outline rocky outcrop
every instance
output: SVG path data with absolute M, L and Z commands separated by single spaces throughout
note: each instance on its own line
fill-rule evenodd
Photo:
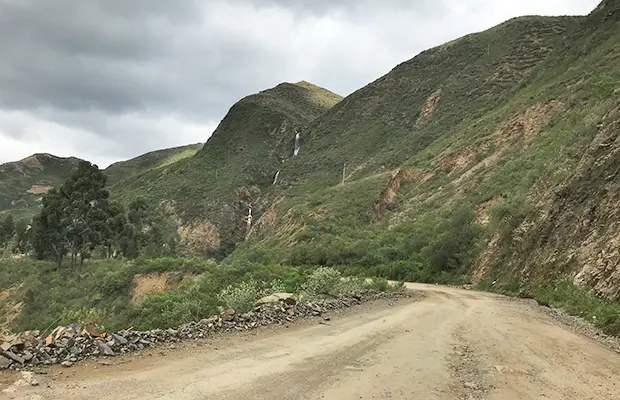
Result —
M 422 107 L 420 113 L 417 123 L 418 125 L 422 123 L 426 120 L 430 118 L 436 111 L 440 102 L 442 94 L 442 90 L 438 88 L 438 90 L 432 93 L 428 98 Z

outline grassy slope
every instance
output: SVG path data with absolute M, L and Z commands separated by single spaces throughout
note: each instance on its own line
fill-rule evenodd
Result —
M 62 158 L 47 154 L 36 154 L 25 159 L 0 165 L 0 215 L 11 213 L 16 219 L 29 218 L 38 211 L 41 199 L 43 194 L 35 194 L 26 192 L 34 185 L 54 187 L 62 184 L 70 175 L 80 160 L 76 158 Z M 114 184 L 121 180 L 150 170 L 168 166 L 183 159 L 194 156 L 203 144 L 190 145 L 150 152 L 132 159 L 115 163 L 108 167 L 105 172 L 109 180 L 109 184 Z
M 273 88 L 244 98 L 233 106 L 205 145 L 195 156 L 166 167 L 151 171 L 123 181 L 112 187 L 112 195 L 123 200 L 142 196 L 157 204 L 165 200 L 172 202 L 176 214 L 184 223 L 208 221 L 216 226 L 223 241 L 233 238 L 238 239 L 243 236 L 244 219 L 247 214 L 247 202 L 255 206 L 254 212 L 259 214 L 263 192 L 271 185 L 275 174 L 286 160 L 292 156 L 295 134 L 304 130 L 309 123 L 340 100 L 340 96 L 305 82 L 294 84 L 284 83 Z
M 313 123 L 305 134 L 305 142 L 299 157 L 288 161 L 282 173 L 282 200 L 278 210 L 280 215 L 290 215 L 289 208 L 297 218 L 295 224 L 321 233 L 326 242 L 331 242 L 334 237 L 351 235 L 355 236 L 368 229 L 371 221 L 379 231 L 385 226 L 386 220 L 376 221 L 372 208 L 389 180 L 392 169 L 406 166 L 436 172 L 430 160 L 461 137 L 470 140 L 492 132 L 501 117 L 493 114 L 506 107 L 507 102 L 533 70 L 551 53 L 564 32 L 579 22 L 574 18 L 541 18 L 536 17 L 512 20 L 488 31 L 471 35 L 423 53 L 411 60 L 402 64 L 385 76 L 348 97 Z M 434 115 L 419 124 L 420 111 L 430 95 L 440 89 L 443 94 Z M 431 194 L 447 180 L 445 172 L 439 174 L 416 189 L 423 194 Z M 346 160 L 349 172 L 346 185 L 333 186 L 341 179 L 342 165 Z M 477 126 L 477 120 L 486 118 L 486 122 Z M 267 242 L 272 239 L 267 231 Z
M 28 216 L 37 211 L 43 194 L 34 194 L 26 192 L 34 185 L 47 186 L 59 186 L 70 175 L 72 170 L 77 166 L 79 159 L 75 158 L 61 158 L 46 154 L 36 154 L 25 159 L 0 165 L 0 215 L 10 212 L 19 218 Z
M 164 167 L 179 161 L 183 159 L 191 157 L 202 148 L 203 143 L 159 150 L 147 153 L 129 160 L 117 162 L 105 169 L 105 173 L 108 178 L 108 184 L 113 185 L 122 180 L 149 170 Z
M 286 176 L 293 180 L 320 180 L 327 185 L 339 182 L 343 162 L 347 161 L 350 169 L 359 169 L 352 179 L 398 167 L 437 140 L 454 134 L 454 128 L 460 124 L 484 115 L 506 102 L 532 70 L 548 56 L 564 33 L 578 21 L 574 18 L 555 18 L 529 17 L 515 19 L 484 32 L 470 35 L 425 52 L 393 69 L 390 73 L 354 93 L 312 125 L 306 138 L 305 149 L 300 157 L 290 164 L 286 170 Z M 442 91 L 436 114 L 425 123 L 417 124 L 421 109 L 429 96 L 438 90 Z
M 580 271 L 573 251 L 595 236 L 602 243 L 613 241 L 618 229 L 607 230 L 604 225 L 617 220 L 618 189 L 611 176 L 617 176 L 616 147 L 600 149 L 616 140 L 620 91 L 620 76 L 617 71 L 620 37 L 616 3 L 610 1 L 588 17 L 564 18 L 523 17 L 425 52 L 347 98 L 309 126 L 301 156 L 289 161 L 282 172 L 281 200 L 275 208 L 278 221 L 254 236 L 253 241 L 242 246 L 232 258 L 265 261 L 285 261 L 295 264 L 325 264 L 370 269 L 395 278 L 454 281 L 473 271 L 477 279 L 490 279 L 517 286 L 524 290 Z M 378 215 L 372 210 L 395 169 L 411 170 L 413 178 L 401 185 L 400 191 L 388 212 Z M 582 281 L 605 297 L 620 298 L 615 269 L 595 270 Z M 418 124 L 419 113 L 428 96 L 441 89 L 440 103 L 432 116 Z M 601 246 L 589 246 L 588 262 L 595 265 L 598 256 L 615 250 Z M 459 230 L 451 232 L 455 221 L 461 221 L 470 240 L 459 244 Z M 338 185 L 345 160 L 351 172 L 345 185 Z M 605 208 L 598 225 L 589 224 L 593 210 Z M 472 226 L 463 217 L 475 218 L 485 221 Z M 587 156 L 587 149 L 594 146 L 598 157 Z M 441 261 L 433 256 L 444 252 L 451 256 Z M 605 257 L 605 263 L 612 264 L 615 258 Z M 606 194 L 603 206 L 599 194 Z M 539 215 L 553 215 L 539 220 Z

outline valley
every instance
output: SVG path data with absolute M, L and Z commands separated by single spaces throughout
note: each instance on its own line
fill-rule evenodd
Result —
M 379 310 L 332 328 L 335 341 L 353 340 L 352 352 L 377 361 L 341 377 L 342 381 L 379 396 L 386 396 L 372 365 L 390 366 L 398 383 L 417 370 L 407 362 L 422 349 L 432 349 L 438 357 L 420 356 L 434 368 L 413 391 L 429 398 L 459 398 L 478 391 L 495 399 L 546 396 L 550 398 L 614 398 L 619 392 L 609 379 L 617 370 L 618 355 L 551 323 L 542 313 L 484 290 L 536 301 L 566 310 L 612 336 L 620 336 L 620 64 L 620 2 L 605 0 L 587 16 L 523 16 L 422 52 L 345 97 L 306 81 L 278 84 L 235 101 L 206 142 L 152 152 L 113 164 L 103 171 L 84 160 L 39 154 L 0 166 L 0 322 L 3 333 L 38 329 L 42 339 L 56 326 L 93 325 L 112 330 L 174 328 L 236 307 L 249 308 L 263 295 L 279 292 L 335 297 L 350 289 L 340 284 L 353 276 L 361 289 L 365 278 L 374 277 L 380 290 L 388 290 L 387 280 L 475 288 L 475 293 L 447 287 L 414 286 L 429 293 L 426 300 L 398 308 L 388 316 Z M 266 399 L 272 386 L 283 396 L 291 393 L 290 382 L 309 385 L 309 398 L 324 393 L 343 397 L 357 395 L 337 382 L 323 383 L 322 367 L 341 373 L 347 363 L 318 350 L 324 339 L 313 329 L 295 331 L 309 340 L 307 348 L 280 333 L 287 353 L 258 379 L 257 365 L 231 351 L 235 366 L 209 353 L 200 355 L 215 365 L 211 370 L 188 360 L 178 362 L 185 374 L 151 389 L 143 380 L 167 375 L 167 368 L 135 372 L 136 390 L 159 390 L 150 397 L 162 397 L 186 383 L 191 391 L 242 399 L 243 391 L 187 381 L 212 374 L 242 381 Z M 75 391 L 75 397 L 108 396 L 97 378 Z M 269 360 L 275 345 L 268 336 L 254 356 Z M 478 359 L 459 360 L 454 346 L 477 350 Z M 398 354 L 396 343 L 414 343 L 407 356 Z M 280 378 L 279 371 L 298 365 L 298 375 Z M 472 386 L 458 386 L 464 376 L 482 377 Z M 387 326 L 398 330 L 392 342 L 383 340 Z M 502 380 L 502 371 L 509 371 L 519 385 Z M 531 340 L 519 336 L 513 326 L 521 326 Z M 579 360 L 568 350 L 583 349 Z M 475 342 L 475 337 L 489 338 L 490 343 Z M 449 370 L 460 362 L 464 371 Z M 513 339 L 503 344 L 502 334 Z

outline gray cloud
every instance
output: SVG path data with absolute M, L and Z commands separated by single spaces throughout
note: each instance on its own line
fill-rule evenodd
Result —
M 290 0 L 88 0 L 0 0 L 0 163 L 41 151 L 88 158 L 102 165 L 158 148 L 206 140 L 231 104 L 243 96 L 285 81 L 308 80 L 345 95 L 384 74 L 397 64 L 424 49 L 473 31 L 482 30 L 513 16 L 528 14 L 584 14 L 596 6 L 599 0 L 525 0 L 515 3 L 502 0 Z

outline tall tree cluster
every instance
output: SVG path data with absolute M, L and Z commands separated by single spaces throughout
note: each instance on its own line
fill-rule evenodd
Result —
M 52 189 L 43 199 L 43 207 L 40 214 L 33 219 L 32 247 L 36 257 L 45 259 L 53 258 L 60 267 L 65 256 L 69 255 L 72 269 L 89 257 L 91 253 L 109 234 L 108 220 L 109 210 L 108 192 L 105 188 L 106 182 L 106 176 L 96 166 L 84 161 L 79 164 L 77 169 L 71 177 L 58 189 Z
M 54 259 L 60 268 L 68 257 L 72 271 L 83 264 L 84 260 L 97 256 L 102 257 L 123 257 L 134 258 L 146 253 L 150 245 L 153 255 L 167 255 L 176 249 L 176 238 L 175 234 L 161 235 L 162 228 L 165 224 L 163 219 L 151 216 L 149 208 L 144 200 L 138 199 L 131 203 L 126 211 L 120 203 L 111 202 L 106 187 L 106 177 L 97 166 L 85 161 L 79 164 L 77 169 L 73 174 L 60 188 L 50 190 L 43 199 L 43 206 L 40 214 L 33 219 L 30 241 L 30 245 L 35 257 L 41 259 Z M 166 232 L 175 232 L 172 228 Z

